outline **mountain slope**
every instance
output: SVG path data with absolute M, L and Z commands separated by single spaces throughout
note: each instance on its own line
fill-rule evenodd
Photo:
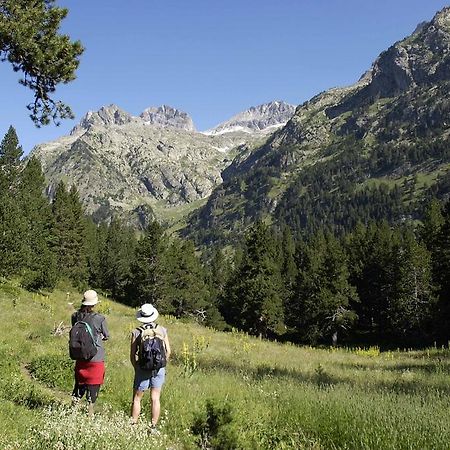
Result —
M 299 230 L 312 230 L 322 226 L 338 229 L 352 227 L 357 221 L 386 218 L 394 221 L 419 212 L 419 198 L 434 193 L 444 196 L 449 193 L 450 61 L 450 8 L 445 8 L 428 23 L 421 26 L 409 37 L 395 44 L 377 58 L 372 67 L 359 81 L 350 87 L 333 89 L 320 94 L 299 106 L 291 120 L 271 137 L 265 145 L 238 159 L 228 170 L 230 174 L 224 183 L 213 192 L 206 205 L 191 217 L 187 234 L 205 242 L 230 238 L 257 218 L 288 224 Z
M 167 106 L 146 109 L 139 117 L 134 117 L 114 105 L 110 105 L 95 112 L 89 112 L 72 131 L 70 136 L 63 137 L 53 142 L 37 146 L 31 153 L 40 159 L 49 184 L 48 189 L 50 197 L 59 179 L 77 186 L 86 211 L 99 221 L 108 220 L 115 214 L 139 226 L 145 226 L 148 220 L 155 217 L 164 222 L 170 223 L 186 214 L 206 199 L 215 187 L 222 182 L 222 172 L 231 162 L 236 154 L 249 151 L 254 145 L 259 145 L 267 139 L 267 132 L 256 130 L 251 133 L 240 131 L 211 136 L 196 132 L 192 120 L 186 113 Z

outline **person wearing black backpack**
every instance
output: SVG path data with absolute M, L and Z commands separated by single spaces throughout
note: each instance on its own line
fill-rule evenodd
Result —
M 80 400 L 85 394 L 88 402 L 89 414 L 93 414 L 94 404 L 97 399 L 100 388 L 104 381 L 105 369 L 104 361 L 105 359 L 105 351 L 102 341 L 109 339 L 109 333 L 105 317 L 93 311 L 94 306 L 98 303 L 98 298 L 97 293 L 93 290 L 89 290 L 84 293 L 82 303 L 80 309 L 72 314 L 71 321 L 72 325 L 72 329 L 70 333 L 69 348 L 71 358 L 76 360 L 75 369 L 75 384 L 72 395 L 75 401 Z
M 162 387 L 165 381 L 165 367 L 171 353 L 167 330 L 163 327 L 155 323 L 159 315 L 155 307 L 150 304 L 143 304 L 137 313 L 136 318 L 142 325 L 133 330 L 131 336 L 130 359 L 135 371 L 133 398 L 131 409 L 131 423 L 137 423 L 141 409 L 141 401 L 146 390 L 150 389 L 151 395 L 151 428 L 152 432 L 156 432 L 156 426 L 158 422 L 160 414 L 160 396 Z

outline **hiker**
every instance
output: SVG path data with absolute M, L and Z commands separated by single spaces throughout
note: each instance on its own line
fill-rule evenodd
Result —
M 105 352 L 102 341 L 109 339 L 109 334 L 105 317 L 102 315 L 93 311 L 94 306 L 98 303 L 98 298 L 97 293 L 93 290 L 89 290 L 84 293 L 82 303 L 80 309 L 72 314 L 71 320 L 72 326 L 69 348 L 71 353 L 71 358 L 76 359 L 75 370 L 75 385 L 72 394 L 74 401 L 79 401 L 86 393 L 86 398 L 88 402 L 88 411 L 91 416 L 94 411 L 94 405 L 97 399 L 100 388 L 104 381 L 105 369 L 104 362 L 105 356 Z M 80 350 L 80 347 L 73 349 L 72 336 L 74 329 L 79 326 L 83 327 L 81 334 L 87 330 L 91 338 L 90 344 L 93 345 L 93 350 L 94 356 L 90 357 L 91 353 L 84 355 L 82 353 L 84 349 Z
M 136 318 L 142 325 L 133 330 L 131 337 L 130 359 L 135 371 L 133 398 L 131 409 L 131 424 L 137 423 L 141 409 L 141 401 L 146 390 L 150 389 L 151 395 L 151 429 L 156 432 L 156 426 L 158 422 L 160 414 L 160 393 L 165 380 L 165 365 L 170 356 L 170 347 L 167 330 L 163 327 L 155 323 L 159 315 L 155 307 L 151 304 L 143 304 L 137 313 Z

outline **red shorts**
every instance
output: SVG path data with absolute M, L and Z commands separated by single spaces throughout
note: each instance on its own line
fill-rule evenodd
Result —
M 75 367 L 75 379 L 78 384 L 85 385 L 102 385 L 104 381 L 105 370 L 105 366 L 103 361 L 97 362 L 83 361 L 77 360 Z

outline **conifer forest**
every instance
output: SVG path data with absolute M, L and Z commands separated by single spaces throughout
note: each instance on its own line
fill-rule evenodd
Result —
M 257 220 L 232 244 L 197 249 L 192 241 L 170 235 L 154 221 L 141 234 L 117 220 L 97 225 L 84 213 L 76 186 L 66 186 L 62 180 L 56 188 L 51 202 L 44 196 L 45 184 L 39 161 L 33 157 L 22 160 L 22 150 L 12 126 L 0 144 L 0 208 L 1 214 L 0 227 L 0 275 L 7 278 L 17 277 L 28 290 L 53 289 L 61 279 L 81 288 L 91 286 L 127 305 L 137 306 L 143 302 L 154 303 L 162 314 L 169 314 L 179 318 L 189 317 L 220 330 L 240 329 L 253 335 L 279 340 L 310 344 L 378 345 L 384 347 L 422 346 L 447 343 L 450 337 L 450 204 L 429 196 L 423 206 L 421 219 L 405 219 L 392 224 L 384 220 L 356 221 L 351 228 L 331 231 L 329 227 L 291 228 L 286 221 L 274 227 Z

